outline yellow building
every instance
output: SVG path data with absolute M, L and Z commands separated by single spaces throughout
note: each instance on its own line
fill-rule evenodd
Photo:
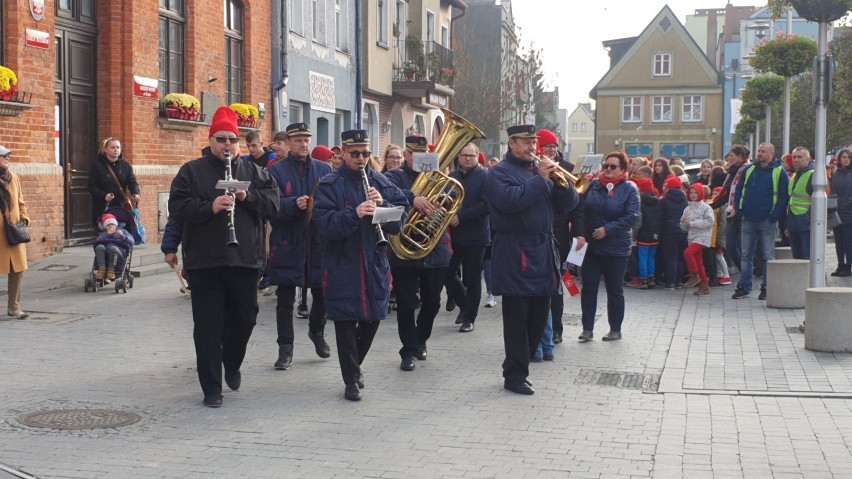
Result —
M 722 158 L 722 85 L 717 71 L 668 6 L 665 6 L 637 37 L 605 41 L 604 46 L 610 50 L 611 68 L 589 94 L 596 100 L 595 146 L 599 154 L 617 150 L 626 152 L 629 156 L 678 157 L 687 162 L 698 162 L 704 158 Z

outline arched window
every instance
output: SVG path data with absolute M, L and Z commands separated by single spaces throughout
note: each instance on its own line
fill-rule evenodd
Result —
M 225 77 L 226 81 L 225 90 L 225 104 L 229 104 L 242 102 L 243 92 L 243 5 L 237 0 L 225 0 Z
M 186 24 L 184 0 L 159 0 L 159 94 L 164 96 L 170 93 L 182 93 L 186 91 L 185 86 L 185 30 Z

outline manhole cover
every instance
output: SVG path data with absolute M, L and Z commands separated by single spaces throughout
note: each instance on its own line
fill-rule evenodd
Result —
M 583 384 L 615 387 L 648 391 L 655 391 L 659 388 L 660 375 L 644 374 L 624 372 L 613 372 L 582 369 L 578 377 L 575 381 L 575 384 Z
M 803 334 L 804 332 L 804 325 L 801 325 L 797 326 L 787 326 L 786 329 L 787 333 L 794 334 Z
M 44 267 L 39 270 L 43 271 L 69 271 L 77 267 L 76 265 L 70 265 L 55 264 L 49 265 Z
M 99 409 L 52 409 L 25 414 L 19 417 L 19 422 L 30 427 L 66 430 L 81 429 L 97 429 L 114 428 L 133 424 L 141 420 L 140 416 L 136 414 L 122 411 Z

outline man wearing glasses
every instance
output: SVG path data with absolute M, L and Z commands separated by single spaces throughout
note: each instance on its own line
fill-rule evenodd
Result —
M 333 171 L 329 163 L 310 158 L 312 133 L 307 123 L 295 123 L 286 127 L 288 155 L 268 168 L 271 175 L 279 185 L 280 213 L 273 219 L 270 240 L 270 265 L 269 270 L 271 283 L 278 286 L 276 311 L 278 356 L 273 368 L 285 371 L 292 366 L 294 338 L 293 311 L 296 287 L 311 288 L 312 302 L 309 319 L 308 336 L 315 346 L 316 354 L 322 358 L 330 358 L 330 348 L 324 337 L 325 317 L 321 271 L 321 248 L 315 226 L 311 222 L 311 196 L 320 179 Z
M 419 260 L 407 260 L 391 254 L 391 264 L 393 276 L 393 286 L 397 296 L 397 316 L 399 335 L 402 345 L 400 352 L 401 359 L 400 369 L 412 372 L 415 368 L 415 359 L 427 360 L 427 341 L 431 335 L 434 320 L 440 308 L 440 295 L 444 282 L 444 275 L 450 260 L 449 236 L 445 231 L 438 244 L 430 254 Z M 415 196 L 411 189 L 420 172 L 413 170 L 413 154 L 427 152 L 427 139 L 421 136 L 407 136 L 405 140 L 404 163 L 400 168 L 386 172 L 385 176 L 401 190 L 409 204 L 425 217 L 431 215 L 435 209 L 428 199 L 422 196 Z M 419 290 L 421 297 L 421 308 L 415 319 L 416 297 Z
M 240 369 L 258 312 L 256 283 L 264 265 L 262 224 L 276 215 L 278 208 L 277 185 L 267 172 L 253 163 L 240 160 L 239 133 L 236 114 L 224 105 L 215 112 L 209 132 L 209 146 L 204 148 L 202 157 L 184 164 L 172 182 L 169 203 L 170 218 L 182 225 L 183 262 L 193 286 L 192 307 L 198 376 L 204 395 L 204 406 L 222 407 L 222 367 L 226 383 L 232 391 L 239 389 L 241 382 Z M 251 183 L 247 190 L 236 190 L 231 197 L 215 185 L 226 176 L 226 152 L 230 154 L 232 179 Z M 231 207 L 234 212 L 234 225 L 238 246 L 227 245 Z
M 461 325 L 458 332 L 469 332 L 473 331 L 481 299 L 482 264 L 486 247 L 490 242 L 490 231 L 488 219 L 488 206 L 485 195 L 485 183 L 488 172 L 478 164 L 479 148 L 473 143 L 468 143 L 458 154 L 458 170 L 450 173 L 450 177 L 460 182 L 464 188 L 465 196 L 458 214 L 451 220 L 453 253 L 445 281 L 450 297 L 459 298 L 460 313 L 456 322 Z M 455 273 L 461 265 L 462 271 L 462 281 Z
M 351 401 L 360 400 L 364 381 L 361 366 L 369 350 L 381 320 L 385 319 L 388 309 L 390 275 L 387 254 L 387 246 L 378 244 L 377 226 L 371 222 L 377 207 L 408 206 L 402 192 L 382 175 L 366 166 L 371 158 L 366 130 L 347 130 L 341 136 L 343 145 L 342 166 L 322 179 L 316 190 L 314 220 L 323 245 L 323 275 L 326 279 L 326 292 L 325 301 L 328 318 L 334 323 L 338 356 L 345 388 L 344 397 Z M 404 213 L 401 220 L 381 224 L 385 234 L 399 234 L 401 224 L 407 218 Z M 369 189 L 365 192 L 360 168 L 364 167 Z
M 550 179 L 557 165 L 547 157 L 536 163 L 537 137 L 535 125 L 520 125 L 507 128 L 509 150 L 501 161 L 487 174 L 486 195 L 489 205 L 489 215 L 494 235 L 492 242 L 492 285 L 494 294 L 502 296 L 503 335 L 506 358 L 503 363 L 504 388 L 518 394 L 534 394 L 534 390 L 527 380 L 530 360 L 544 332 L 552 295 L 557 293 L 561 287 L 559 260 L 552 234 L 554 213 L 566 213 L 577 205 L 578 195 L 571 185 L 560 187 Z

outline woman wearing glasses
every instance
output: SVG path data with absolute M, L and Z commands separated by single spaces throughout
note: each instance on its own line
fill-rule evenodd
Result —
M 627 181 L 628 157 L 624 152 L 614 152 L 607 155 L 602 166 L 602 171 L 591 183 L 585 195 L 584 204 L 585 229 L 588 247 L 581 271 L 583 283 L 581 298 L 583 332 L 578 338 L 580 342 L 592 341 L 600 279 L 602 274 L 607 294 L 607 308 L 610 331 L 603 337 L 603 341 L 622 340 L 621 326 L 624 318 L 625 304 L 622 284 L 631 250 L 631 229 L 639 218 L 640 206 L 639 191 L 633 182 Z
M 386 147 L 384 155 L 384 164 L 381 170 L 382 173 L 402 167 L 403 160 L 402 149 L 397 144 L 391 144 Z
M 107 207 L 116 206 L 134 207 L 141 199 L 141 192 L 131 164 L 122 155 L 122 146 L 120 140 L 113 138 L 107 138 L 103 143 L 101 152 L 98 156 L 97 160 L 90 171 L 88 188 L 92 196 L 92 215 L 95 221 L 99 219 Z M 128 190 L 132 196 L 133 204 L 128 206 L 125 195 Z

